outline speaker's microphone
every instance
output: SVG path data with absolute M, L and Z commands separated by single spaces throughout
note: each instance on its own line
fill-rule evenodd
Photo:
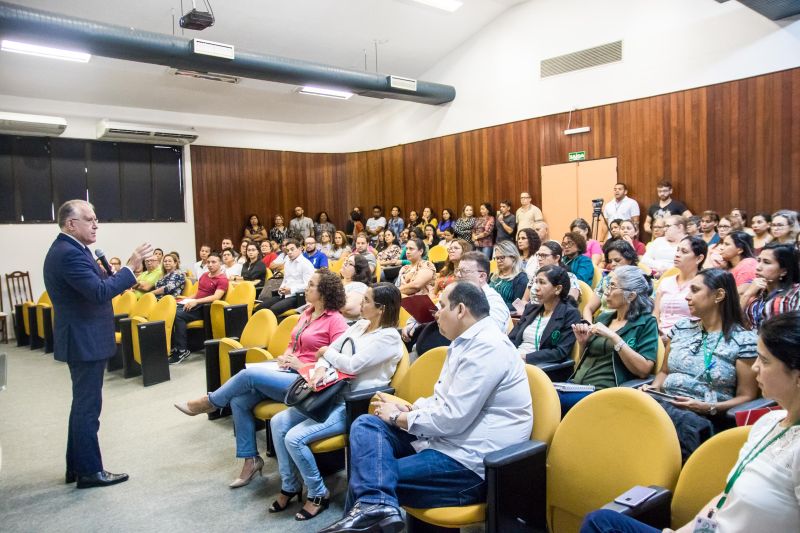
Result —
M 112 269 L 102 249 L 97 248 L 99 249 L 95 249 L 95 255 L 101 263 L 109 276 L 113 275 Z

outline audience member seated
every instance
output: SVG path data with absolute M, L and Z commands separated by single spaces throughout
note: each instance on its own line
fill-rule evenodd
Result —
M 238 263 L 234 255 L 232 250 L 226 249 L 221 254 L 223 265 L 223 269 L 228 279 L 231 280 L 241 275 L 242 264 Z
M 701 231 L 701 217 L 697 215 L 693 215 L 687 219 L 686 232 L 688 236 L 702 236 Z
M 304 244 L 304 250 L 303 254 L 305 258 L 309 260 L 315 269 L 326 268 L 328 267 L 328 257 L 323 252 L 318 249 L 316 240 L 313 236 L 305 237 Z
M 510 310 L 514 309 L 513 303 L 517 300 L 521 300 L 524 295 L 529 280 L 527 275 L 523 270 L 518 250 L 513 242 L 508 240 L 504 240 L 497 243 L 494 248 L 494 256 L 498 270 L 490 279 L 489 285 L 499 293 Z
M 348 243 L 346 233 L 340 230 L 333 235 L 333 245 L 329 256 L 329 260 L 338 260 L 349 255 L 351 252 Z
M 248 239 L 243 239 L 240 244 L 240 248 L 239 255 L 236 261 L 238 264 L 243 265 L 247 260 L 246 254 L 247 246 L 252 242 Z
M 430 224 L 436 227 L 438 223 L 436 213 L 429 207 L 424 207 L 421 214 L 417 225 L 423 230 L 426 225 Z
M 732 225 L 730 220 L 727 216 L 719 217 L 719 222 L 717 223 L 718 239 L 714 244 L 709 243 L 708 255 L 704 265 L 705 268 L 725 268 L 725 262 L 720 252 L 724 238 L 731 233 Z
M 631 244 L 631 245 L 637 253 L 637 255 L 642 256 L 646 253 L 646 246 L 638 239 L 639 231 L 637 226 L 630 220 L 624 220 L 619 224 L 620 238 Z
M 707 210 L 702 213 L 700 224 L 700 230 L 703 238 L 709 246 L 716 244 L 720 240 L 720 236 L 717 233 L 717 225 L 720 219 L 719 214 L 716 212 L 711 210 Z
M 678 245 L 674 262 L 679 271 L 676 275 L 668 276 L 661 279 L 657 287 L 653 314 L 657 319 L 662 340 L 666 343 L 667 339 L 666 335 L 679 320 L 692 317 L 687 301 L 689 295 L 690 283 L 701 269 L 707 252 L 707 244 L 700 236 L 685 237 Z
M 415 210 L 410 210 L 408 213 L 406 228 L 411 229 L 420 225 L 420 220 L 418 212 Z
M 441 240 L 445 238 L 445 231 L 450 228 L 451 228 L 454 222 L 454 218 L 452 210 L 448 208 L 443 208 L 441 214 L 441 219 L 438 224 L 436 228 L 436 236 Z
M 347 328 L 346 322 L 339 312 L 345 301 L 344 289 L 338 276 L 326 270 L 321 270 L 314 274 L 308 285 L 306 296 L 309 306 L 302 314 L 290 337 L 290 341 L 284 353 L 277 358 L 281 370 L 273 370 L 258 366 L 247 368 L 237 373 L 216 390 L 197 399 L 175 405 L 179 410 L 191 416 L 225 408 L 230 405 L 234 421 L 236 444 L 236 457 L 245 459 L 240 476 L 228 486 L 235 488 L 246 486 L 262 469 L 265 463 L 258 453 L 255 422 L 251 410 L 259 403 L 267 399 L 282 402 L 290 385 L 297 379 L 299 369 L 308 364 L 316 363 L 316 353 L 320 348 L 331 345 Z M 290 247 L 300 256 L 296 242 L 290 239 Z
M 608 269 L 604 271 L 600 281 L 595 288 L 590 301 L 585 303 L 583 310 L 583 318 L 590 323 L 594 321 L 594 316 L 599 312 L 604 313 L 609 311 L 606 300 L 607 287 L 610 280 L 608 273 L 613 272 L 617 267 L 624 266 L 638 266 L 638 256 L 630 244 L 622 240 L 614 240 L 605 247 L 604 256 L 604 263 Z
M 282 278 L 285 264 L 287 260 L 286 250 L 286 246 L 285 242 L 289 239 L 285 239 L 283 243 L 280 244 L 279 248 L 275 250 L 277 254 L 277 257 L 271 263 L 269 268 L 273 271 L 274 277 L 278 278 Z M 264 295 L 262 295 L 263 300 Z
M 177 255 L 173 253 L 167 253 L 162 260 L 163 277 L 156 281 L 155 286 L 152 292 L 159 299 L 166 295 L 169 295 L 177 298 L 182 295 L 185 285 L 185 275 L 180 270 L 180 264 Z
M 222 239 L 220 247 L 220 251 L 223 252 L 226 250 L 230 250 L 235 258 L 237 258 L 239 254 L 235 251 L 232 239 L 230 237 L 226 237 Z
M 540 268 L 547 265 L 556 265 L 564 267 L 562 261 L 562 249 L 560 244 L 551 240 L 545 240 L 542 244 L 537 253 L 537 258 Z M 578 303 L 580 296 L 580 289 L 577 277 L 565 267 L 568 273 L 570 281 L 569 295 Z M 535 277 L 529 281 L 529 282 L 522 299 L 525 302 L 538 303 L 532 282 Z
M 591 229 L 588 223 L 582 218 L 577 218 L 570 223 L 570 232 L 576 232 L 576 231 L 582 235 L 586 242 L 586 250 L 582 253 L 592 261 L 593 265 L 597 265 L 600 264 L 603 258 L 603 250 L 601 244 L 596 240 L 591 238 L 590 233 Z
M 440 243 L 448 247 L 450 243 L 454 241 L 456 237 L 455 234 L 455 230 L 452 225 L 443 231 L 443 237 Z
M 322 234 L 326 231 L 329 235 L 333 235 L 336 231 L 335 225 L 331 222 L 328 215 L 326 211 L 321 211 L 317 216 L 314 225 L 314 234 L 315 238 L 321 242 Z
M 472 234 L 476 219 L 474 216 L 473 206 L 467 203 L 463 208 L 461 217 L 454 222 L 453 227 L 455 231 L 456 237 L 472 243 Z
M 372 277 L 368 262 L 362 255 L 354 254 L 349 256 L 345 259 L 340 273 L 344 287 L 346 300 L 345 306 L 340 311 L 346 320 L 356 320 L 360 318 L 361 306 L 364 296 L 368 289 L 372 281 Z
M 766 244 L 774 240 L 770 232 L 771 215 L 768 213 L 756 213 L 751 220 L 751 227 L 753 231 L 753 250 L 755 257 L 759 254 Z
M 261 260 L 265 267 L 266 268 L 270 268 L 272 263 L 277 257 L 276 251 L 274 251 L 272 242 L 271 243 L 268 239 L 260 244 Z
M 456 280 L 456 271 L 462 258 L 465 253 L 472 251 L 472 246 L 466 241 L 462 239 L 458 239 L 451 242 L 448 248 L 448 258 L 441 270 L 437 273 L 431 297 L 435 299 L 439 297 L 444 288 Z
M 498 243 L 504 241 L 514 241 L 516 232 L 516 217 L 510 200 L 505 200 L 500 203 L 500 207 L 496 214 L 495 219 L 496 228 L 495 243 Z
M 257 244 L 250 243 L 245 252 L 246 261 L 242 266 L 240 275 L 234 279 L 252 282 L 256 288 L 260 290 L 264 284 L 266 276 L 266 267 L 262 260 Z
M 646 243 L 646 251 L 649 251 L 654 241 L 657 239 L 665 236 L 665 218 L 657 218 L 652 221 L 651 227 L 651 237 L 650 242 Z
M 594 274 L 594 266 L 591 259 L 585 256 L 586 246 L 586 242 L 582 234 L 578 232 L 570 232 L 565 234 L 562 239 L 561 246 L 564 254 L 562 258 L 563 265 L 581 281 L 591 286 Z
M 355 240 L 354 253 L 361 255 L 368 261 L 371 271 L 374 272 L 377 264 L 377 257 L 370 251 L 367 234 L 359 233 Z
M 365 230 L 369 238 L 370 242 L 374 247 L 378 240 L 378 235 L 384 231 L 387 225 L 386 219 L 382 214 L 382 207 L 376 204 L 373 208 L 373 216 L 367 220 Z
M 163 276 L 163 271 L 161 265 L 164 255 L 164 251 L 160 248 L 154 248 L 153 252 L 153 256 L 157 258 L 158 263 L 157 270 L 160 276 L 158 277 Z
M 133 286 L 137 299 L 154 289 L 157 281 L 161 278 L 163 272 L 160 266 L 160 259 L 155 254 L 144 260 L 144 270 L 137 278 L 137 283 Z
M 333 240 L 332 235 L 334 234 L 327 231 L 322 231 L 319 235 L 318 240 L 317 249 L 324 254 L 328 258 L 330 263 L 330 258 L 332 254 L 333 246 Z
M 641 262 L 648 266 L 654 273 L 656 277 L 660 277 L 664 272 L 673 267 L 677 248 L 680 241 L 686 237 L 686 219 L 679 215 L 672 215 L 664 219 L 665 234 L 652 242 L 641 259 Z
M 749 227 L 747 225 L 749 219 L 746 212 L 740 208 L 736 207 L 731 210 L 729 215 L 732 225 L 732 231 L 742 231 L 753 237 L 755 234 L 753 230 Z
M 304 216 L 304 209 L 298 205 L 294 210 L 295 217 L 290 220 L 289 225 L 289 232 L 291 236 L 300 242 L 303 242 L 308 236 L 314 236 L 315 232 L 314 223 L 311 218 Z
M 200 246 L 198 255 L 200 260 L 193 264 L 191 272 L 192 276 L 195 280 L 199 280 L 202 275 L 207 271 L 207 259 L 212 250 L 211 249 L 210 245 L 204 244 Z
M 284 224 L 284 220 L 283 216 L 278 214 L 274 216 L 273 226 L 269 232 L 269 240 L 277 242 L 278 244 L 282 244 L 287 237 L 288 233 L 288 228 Z
M 516 242 L 522 264 L 522 268 L 528 276 L 529 281 L 534 278 L 539 267 L 539 263 L 537 258 L 536 253 L 541 246 L 541 241 L 537 233 L 531 228 L 523 228 L 518 231 L 516 238 Z
M 480 216 L 475 221 L 472 232 L 471 239 L 476 251 L 482 252 L 491 260 L 492 249 L 494 245 L 494 237 L 495 219 L 492 215 L 493 209 L 491 203 L 485 202 L 480 205 L 479 210 Z
M 412 404 L 392 402 L 388 396 L 380 395 L 373 401 L 375 415 L 361 415 L 350 430 L 351 469 L 345 517 L 321 531 L 328 533 L 350 531 L 399 531 L 404 526 L 399 507 L 405 505 L 420 508 L 469 505 L 485 501 L 487 489 L 483 460 L 488 453 L 529 440 L 532 427 L 532 409 L 528 382 L 524 365 L 510 341 L 489 317 L 489 305 L 484 293 L 471 282 L 458 282 L 448 286 L 442 295 L 437 318 L 441 332 L 453 342 L 432 396 L 418 399 Z
M 609 229 L 609 235 L 607 239 L 606 238 L 606 243 L 613 240 L 622 238 L 621 227 L 623 220 L 621 219 L 613 219 L 608 223 Z
M 315 373 L 310 383 L 318 382 L 330 368 L 352 375 L 349 385 L 351 391 L 388 386 L 404 350 L 400 337 L 395 327 L 399 313 L 401 296 L 398 289 L 390 283 L 380 283 L 364 294 L 360 313 L 363 318 L 351 326 L 329 346 L 319 348 L 316 353 Z M 300 521 L 314 518 L 328 507 L 331 493 L 325 484 L 309 445 L 318 440 L 343 433 L 345 429 L 345 405 L 343 400 L 338 399 L 325 420 L 320 423 L 307 417 L 293 407 L 279 413 L 272 419 L 270 424 L 281 481 L 281 493 L 268 509 L 272 513 L 284 511 L 294 497 L 300 498 L 304 484 L 307 490 L 305 504 L 294 517 Z
M 423 229 L 424 233 L 423 241 L 427 248 L 429 249 L 439 243 L 439 239 L 436 234 L 435 226 L 431 224 L 426 224 Z
M 430 261 L 423 259 L 424 243 L 420 240 L 416 238 L 411 238 L 406 245 L 406 256 L 410 263 L 402 267 L 399 272 L 396 284 L 399 288 L 401 293 L 405 296 L 420 294 L 428 294 L 433 287 L 436 270 L 434 266 Z
M 579 384 L 594 386 L 595 390 L 618 386 L 629 380 L 646 377 L 653 372 L 657 357 L 658 329 L 656 321 L 652 314 L 653 304 L 651 297 L 652 283 L 637 266 L 621 266 L 610 273 L 606 296 L 609 312 L 601 314 L 593 325 L 582 323 L 574 325 L 573 329 L 582 354 L 575 372 L 569 381 Z M 591 392 L 559 392 L 563 414 Z
M 756 273 L 757 263 L 752 250 L 752 237 L 744 231 L 733 231 L 720 242 L 719 252 L 726 270 L 733 275 L 739 295 L 744 294 L 749 285 L 755 277 Z
M 261 294 L 261 300 L 263 301 L 262 308 L 271 309 L 276 316 L 280 316 L 284 312 L 298 307 L 298 295 L 304 292 L 314 273 L 314 267 L 308 259 L 304 257 L 297 241 L 293 239 L 286 239 L 284 242 L 286 250 L 286 260 L 284 264 L 284 271 L 283 280 L 275 296 Z
M 681 446 L 684 462 L 702 442 L 713 435 L 714 429 L 712 418 L 723 415 L 727 410 L 757 397 L 757 386 L 751 366 L 756 355 L 756 332 L 745 329 L 732 275 L 720 269 L 708 269 L 702 271 L 690 281 L 688 304 L 694 318 L 683 318 L 665 335 L 669 341 L 665 360 L 652 385 L 644 386 L 643 390 L 654 389 L 676 397 L 671 400 L 657 399 L 675 424 Z
M 714 526 L 704 531 L 731 532 L 783 532 L 800 531 L 800 500 L 797 495 L 800 484 L 800 356 L 797 347 L 800 343 L 800 312 L 791 312 L 771 319 L 763 324 L 758 341 L 758 356 L 752 366 L 763 395 L 776 401 L 781 410 L 768 413 L 759 419 L 751 429 L 736 464 L 727 477 L 728 483 L 723 492 L 714 497 L 700 509 L 695 519 L 677 531 L 682 532 L 701 531 L 695 528 L 697 521 L 711 522 Z M 584 521 L 580 533 L 660 533 L 661 529 L 656 529 L 611 510 L 600 510 L 589 514 Z M 713 480 L 721 484 L 723 480 Z
M 190 298 L 183 299 L 178 307 L 174 321 L 172 341 L 172 351 L 169 360 L 169 364 L 178 364 L 192 354 L 188 349 L 187 332 L 187 324 L 196 320 L 202 320 L 203 316 L 201 306 L 220 299 L 224 296 L 228 288 L 228 280 L 222 268 L 221 258 L 219 252 L 210 252 L 207 261 L 207 272 L 200 277 L 196 294 Z
M 783 244 L 789 244 L 794 245 L 798 233 L 800 233 L 800 226 L 798 223 L 798 216 L 796 212 L 789 210 L 779 210 L 772 215 L 771 228 L 771 233 L 774 241 Z
M 268 234 L 267 230 L 260 222 L 259 217 L 255 214 L 251 214 L 248 218 L 248 222 L 245 226 L 243 233 L 243 238 L 255 243 L 258 244 L 268 239 Z
M 396 205 L 393 205 L 390 212 L 390 217 L 387 221 L 386 229 L 391 230 L 398 237 L 405 227 L 405 222 L 401 216 L 402 212 L 400 207 Z
M 402 250 L 398 244 L 396 234 L 390 229 L 388 229 L 383 232 L 384 238 L 384 248 L 378 253 L 377 260 L 382 268 L 395 267 L 399 267 L 401 263 L 400 257 L 402 253 Z
M 747 321 L 753 329 L 758 330 L 763 321 L 773 316 L 793 310 L 800 310 L 800 269 L 798 265 L 799 255 L 797 249 L 793 246 L 773 242 L 766 245 L 759 255 L 756 276 L 740 300 L 744 308 Z
M 575 340 L 572 325 L 580 322 L 581 318 L 568 292 L 570 281 L 566 270 L 561 266 L 548 265 L 540 268 L 535 277 L 534 288 L 539 304 L 527 304 L 519 321 L 509 334 L 509 338 L 516 347 L 521 358 L 528 364 L 556 363 L 570 359 Z

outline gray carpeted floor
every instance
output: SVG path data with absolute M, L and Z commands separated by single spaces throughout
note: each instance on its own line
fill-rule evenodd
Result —
M 0 352 L 8 352 L 8 388 L 0 394 L 0 444 L 3 450 L 0 471 L 0 529 L 4 532 L 100 532 L 167 531 L 171 533 L 230 531 L 281 531 L 286 533 L 316 531 L 341 516 L 346 480 L 341 471 L 326 480 L 335 497 L 331 508 L 309 523 L 293 521 L 293 513 L 300 507 L 294 503 L 286 513 L 268 514 L 267 507 L 280 490 L 275 460 L 267 457 L 263 478 L 258 478 L 248 486 L 233 491 L 226 486 L 240 471 L 241 463 L 235 458 L 231 418 L 210 421 L 204 416 L 190 418 L 175 410 L 173 402 L 196 397 L 204 392 L 204 367 L 201 355 L 195 354 L 179 366 L 171 367 L 172 381 L 145 388 L 138 377 L 126 381 L 117 373 L 107 373 L 104 388 L 104 404 L 101 419 L 100 441 L 106 470 L 130 473 L 130 481 L 109 488 L 81 490 L 64 483 L 64 454 L 71 393 L 67 366 L 40 352 L 0 344 Z M 258 434 L 260 451 L 264 452 L 264 431 Z

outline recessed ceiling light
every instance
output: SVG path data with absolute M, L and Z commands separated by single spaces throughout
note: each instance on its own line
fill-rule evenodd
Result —
M 412 0 L 418 3 L 422 4 L 439 9 L 450 12 L 454 12 L 463 6 L 463 2 L 459 0 Z
M 351 98 L 354 94 L 350 92 L 310 86 L 304 86 L 297 92 L 304 94 L 345 100 Z
M 0 48 L 4 51 L 19 53 L 37 56 L 85 63 L 89 61 L 91 57 L 89 53 L 78 52 L 30 44 L 7 40 L 2 40 Z

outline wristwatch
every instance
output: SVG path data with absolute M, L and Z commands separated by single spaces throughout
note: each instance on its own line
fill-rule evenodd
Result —
M 626 344 L 624 340 L 621 339 L 620 341 L 613 346 L 613 350 L 616 352 L 620 352 L 620 351 L 625 345 Z
M 390 423 L 394 426 L 397 426 L 397 418 L 400 416 L 401 412 L 399 409 L 396 412 L 391 415 L 390 415 L 389 419 Z
M 710 405 L 708 413 L 711 416 L 715 416 L 717 413 L 717 407 L 716 403 L 710 403 Z

